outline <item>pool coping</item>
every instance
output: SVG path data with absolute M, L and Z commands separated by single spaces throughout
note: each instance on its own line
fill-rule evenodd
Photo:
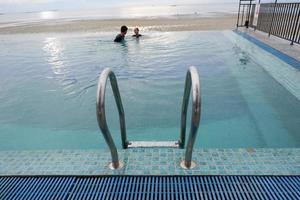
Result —
M 248 33 L 237 30 L 233 30 L 233 32 L 241 36 L 254 44 L 258 46 L 264 50 L 270 53 L 284 62 L 288 64 L 298 70 L 300 70 L 300 61 L 275 48 L 254 37 L 249 34 Z

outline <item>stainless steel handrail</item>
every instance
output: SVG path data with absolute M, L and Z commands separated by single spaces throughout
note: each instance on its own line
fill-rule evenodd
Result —
M 189 98 L 191 90 L 192 88 L 192 109 L 191 124 L 189 136 L 186 149 L 185 155 L 185 159 L 180 163 L 181 167 L 189 169 L 194 167 L 195 163 L 192 162 L 192 158 L 193 148 L 197 135 L 197 131 L 200 123 L 201 111 L 201 100 L 200 85 L 199 76 L 196 68 L 192 66 L 193 67 L 190 67 L 186 75 L 185 86 L 182 106 L 181 121 L 181 128 L 179 144 L 180 148 L 184 148 L 185 142 L 186 128 L 186 124 L 187 110 L 189 102 Z
M 105 68 L 107 69 L 104 69 L 99 78 L 98 83 L 96 106 L 98 124 L 101 130 L 106 142 L 109 147 L 111 153 L 112 159 L 112 163 L 110 164 L 110 168 L 113 169 L 123 168 L 123 162 L 119 161 L 117 149 L 107 125 L 105 111 L 105 95 L 107 79 L 109 78 L 118 110 L 120 123 L 121 134 L 122 144 L 123 148 L 127 148 L 128 144 L 126 132 L 125 119 L 124 111 L 118 86 L 116 77 L 114 73 L 112 72 L 110 68 Z

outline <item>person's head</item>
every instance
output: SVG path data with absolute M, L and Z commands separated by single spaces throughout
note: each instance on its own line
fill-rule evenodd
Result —
M 121 34 L 125 36 L 127 32 L 128 29 L 127 26 L 122 26 L 121 29 Z
M 134 30 L 135 35 L 138 35 L 139 33 L 139 28 L 136 27 Z

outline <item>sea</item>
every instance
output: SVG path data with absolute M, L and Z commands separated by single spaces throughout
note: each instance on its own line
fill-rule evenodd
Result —
M 199 17 L 215 17 L 238 13 L 238 3 L 220 3 L 216 4 L 210 3 L 206 4 L 172 5 L 161 5 L 139 6 L 108 7 L 98 8 L 93 9 L 71 10 L 59 11 L 61 10 L 53 10 L 35 11 L 27 12 L 5 13 L 0 13 L 0 28 L 4 27 L 20 25 L 29 23 L 33 23 L 47 21 L 68 21 L 79 20 L 102 19 L 114 19 L 155 18 L 159 18 L 164 17 L 168 18 L 189 17 L 194 18 Z

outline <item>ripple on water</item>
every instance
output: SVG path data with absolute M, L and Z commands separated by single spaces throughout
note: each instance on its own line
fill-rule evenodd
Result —
M 48 134 L 67 134 L 65 145 L 69 144 L 70 138 L 81 142 L 82 138 L 75 135 L 74 130 L 81 132 L 88 129 L 87 134 L 95 133 L 99 134 L 95 112 L 95 103 L 97 83 L 100 73 L 108 66 L 116 73 L 126 115 L 126 124 L 128 128 L 128 136 L 132 138 L 148 138 L 143 134 L 151 132 L 154 136 L 172 139 L 180 121 L 180 109 L 186 72 L 189 66 L 194 65 L 199 70 L 203 95 L 203 110 L 202 133 L 208 132 L 213 134 L 203 134 L 201 142 L 208 146 L 212 143 L 222 147 L 224 141 L 232 139 L 240 139 L 241 143 L 237 142 L 238 146 L 242 143 L 250 146 L 254 146 L 261 143 L 254 141 L 261 133 L 254 128 L 257 122 L 269 122 L 270 127 L 283 123 L 281 128 L 277 129 L 273 128 L 269 137 L 268 132 L 262 133 L 267 137 L 272 138 L 278 129 L 283 131 L 282 127 L 289 127 L 291 133 L 299 133 L 297 123 L 292 123 L 292 119 L 299 119 L 299 109 L 290 107 L 299 105 L 286 93 L 281 93 L 282 102 L 293 102 L 281 106 L 290 112 L 278 122 L 276 118 L 284 116 L 274 109 L 267 113 L 268 121 L 252 119 L 261 116 L 254 108 L 271 108 L 275 101 L 260 88 L 280 88 L 277 83 L 262 71 L 257 71 L 258 65 L 236 45 L 219 32 L 191 32 L 174 33 L 156 32 L 145 32 L 145 36 L 135 41 L 128 35 L 126 44 L 117 44 L 112 41 L 116 33 L 74 34 L 64 34 L 34 35 L 28 40 L 27 36 L 12 36 L 0 43 L 0 117 L 1 123 L 16 123 L 21 129 L 14 128 L 9 130 L 17 135 L 27 127 L 39 127 Z M 111 89 L 107 89 L 107 116 L 112 130 L 113 138 L 119 134 L 119 123 L 113 96 Z M 245 73 L 241 68 L 249 65 L 250 72 Z M 263 84 L 254 83 L 260 78 Z M 64 133 L 48 130 L 64 130 Z M 298 141 L 299 137 L 294 137 L 294 141 Z M 244 98 L 245 90 L 248 97 Z M 85 146 L 90 146 L 88 141 Z M 218 142 L 213 138 L 219 138 Z

